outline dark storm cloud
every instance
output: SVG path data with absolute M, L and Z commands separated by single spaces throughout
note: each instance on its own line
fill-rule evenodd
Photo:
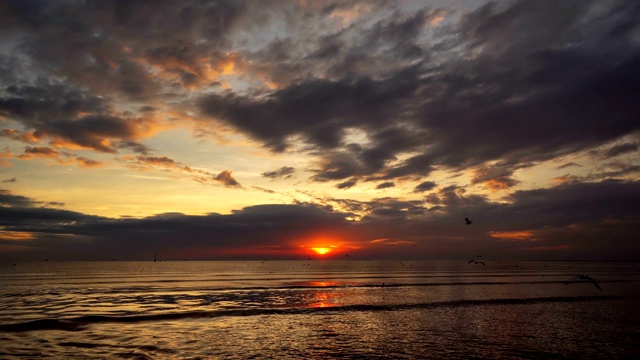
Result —
M 368 203 L 370 207 L 370 214 L 362 220 L 366 222 L 371 221 L 375 221 L 376 218 L 393 218 L 397 220 L 407 220 L 425 214 L 426 209 L 423 205 L 424 201 L 405 201 L 392 198 L 380 198 Z
M 11 191 L 4 189 L 0 189 L 0 205 L 5 206 L 31 206 L 35 204 L 33 200 L 27 197 L 18 195 L 13 195 Z
M 66 144 L 95 150 L 101 152 L 113 153 L 117 151 L 106 139 L 123 139 L 124 143 L 117 144 L 132 147 L 132 140 L 139 137 L 155 124 L 151 121 L 147 121 L 143 119 L 130 119 L 105 114 L 110 108 L 102 98 L 94 96 L 71 85 L 63 83 L 53 83 L 42 81 L 38 84 L 19 86 L 12 85 L 7 88 L 4 96 L 0 96 L 0 113 L 9 118 L 19 121 L 28 130 L 24 131 L 12 129 L 1 129 L 0 136 L 31 143 L 48 138 L 62 146 Z M 137 149 L 145 149 L 139 145 Z M 87 113 L 94 115 L 83 115 Z
M 617 180 L 607 180 L 597 183 L 581 183 L 562 185 L 548 189 L 522 190 L 517 191 L 504 198 L 514 204 L 512 210 L 518 212 L 531 210 L 532 214 L 528 219 L 521 219 L 526 222 L 532 220 L 531 216 L 549 219 L 558 219 L 559 223 L 567 225 L 574 223 L 584 223 L 596 221 L 607 214 L 614 217 L 638 217 L 640 209 L 640 204 L 634 200 L 640 197 L 640 183 L 636 182 Z M 594 211 L 600 204 L 607 210 L 599 211 Z M 562 214 L 560 212 L 571 207 L 575 210 Z M 536 226 L 543 224 L 532 224 Z
M 289 145 L 287 138 L 294 135 L 301 135 L 311 143 L 323 148 L 335 148 L 341 144 L 346 126 L 371 128 L 387 125 L 389 120 L 404 107 L 400 100 L 416 90 L 416 82 L 408 73 L 391 78 L 382 80 L 360 79 L 345 79 L 340 81 L 316 80 L 294 85 L 272 93 L 264 99 L 253 99 L 229 93 L 224 95 L 210 95 L 202 99 L 200 105 L 203 112 L 208 115 L 225 121 L 256 138 L 261 140 L 271 149 L 278 152 L 286 150 Z
M 5 116 L 20 120 L 29 125 L 36 125 L 42 123 L 47 123 L 49 119 L 71 118 L 76 117 L 81 113 L 89 113 L 106 111 L 107 107 L 103 99 L 81 90 L 70 84 L 51 80 L 37 79 L 34 84 L 9 84 L 0 98 L 0 111 Z M 4 83 L 7 79 L 1 79 Z
M 587 148 L 638 130 L 637 109 L 632 103 L 638 95 L 640 78 L 634 69 L 640 64 L 640 48 L 628 37 L 622 37 L 614 44 L 604 45 L 613 29 L 621 23 L 637 24 L 639 8 L 635 2 L 629 2 L 604 10 L 599 21 L 589 17 L 586 12 L 598 6 L 587 2 L 571 2 L 549 3 L 520 1 L 502 11 L 490 4 L 467 16 L 461 28 L 461 38 L 480 52 L 473 60 L 452 66 L 436 77 L 430 87 L 444 95 L 435 97 L 423 108 L 424 124 L 443 139 L 428 155 L 437 163 L 442 162 L 454 166 L 474 165 L 492 159 L 503 159 L 508 163 L 543 160 L 559 155 Z
M 638 109 L 634 102 L 640 94 L 640 78 L 636 69 L 640 64 L 640 48 L 632 35 L 640 17 L 640 7 L 633 1 L 616 3 L 570 2 L 549 3 L 519 1 L 499 6 L 491 3 L 469 14 L 462 14 L 461 23 L 448 25 L 434 32 L 440 40 L 421 42 L 429 16 L 428 12 L 377 21 L 370 27 L 355 25 L 321 40 L 315 61 L 334 61 L 330 78 L 305 77 L 261 97 L 235 93 L 209 95 L 201 99 L 200 106 L 204 114 L 227 122 L 278 152 L 287 149 L 293 136 L 300 136 L 319 149 L 352 152 L 354 158 L 326 168 L 320 167 L 313 179 L 318 181 L 343 180 L 353 176 L 389 179 L 410 175 L 428 175 L 435 167 L 458 170 L 492 161 L 503 161 L 505 171 L 517 169 L 527 163 L 542 161 L 597 146 L 638 130 Z M 374 72 L 353 58 L 357 54 L 368 60 L 367 54 L 377 54 L 375 48 L 389 45 L 397 61 L 389 59 Z M 363 129 L 374 141 L 370 144 L 357 147 L 344 143 L 345 131 L 351 128 Z M 407 126 L 397 128 L 396 138 L 410 140 L 385 142 L 383 133 L 399 122 Z M 495 178 L 500 187 L 512 186 L 517 182 L 512 177 Z M 420 153 L 398 163 L 392 163 L 399 154 L 411 151 Z M 279 53 L 282 61 L 295 63 L 290 52 Z M 348 35 L 358 34 L 362 40 L 356 43 L 346 41 Z M 450 43 L 446 50 L 435 51 L 444 39 Z M 410 63 L 410 59 L 421 59 L 420 64 Z
M 228 43 L 224 37 L 242 13 L 243 3 L 235 1 L 204 2 L 200 1 L 160 1 L 151 3 L 144 1 L 97 1 L 87 4 L 80 2 L 52 2 L 11 1 L 2 3 L 3 26 L 0 30 L 8 33 L 18 31 L 29 35 L 22 39 L 21 49 L 34 61 L 34 66 L 46 66 L 59 69 L 73 82 L 90 88 L 101 95 L 117 93 L 138 100 L 155 96 L 161 89 L 157 80 L 145 66 L 144 60 L 147 56 L 152 62 L 160 56 L 164 64 L 168 63 L 190 65 L 194 57 L 185 57 L 184 53 L 207 55 L 211 49 L 199 53 L 200 49 L 192 44 L 202 39 L 211 40 L 210 46 L 221 47 Z
M 37 201 L 27 197 L 19 195 L 14 195 L 11 191 L 4 189 L 0 189 L 0 207 L 23 208 L 28 208 L 35 207 L 39 205 L 56 206 L 63 206 L 66 204 L 59 202 L 45 202 Z M 4 183 L 9 182 L 15 182 L 15 179 L 11 179 L 7 181 L 3 181 Z M 5 225 L 7 223 L 2 223 Z
M 264 177 L 274 179 L 278 178 L 282 178 L 286 179 L 292 177 L 295 170 L 293 167 L 288 166 L 284 166 L 279 169 L 274 171 L 266 172 L 260 174 Z

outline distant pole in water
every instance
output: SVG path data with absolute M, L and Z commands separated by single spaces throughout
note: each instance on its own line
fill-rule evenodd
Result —
M 154 262 L 158 261 L 157 260 L 157 253 L 154 253 Z

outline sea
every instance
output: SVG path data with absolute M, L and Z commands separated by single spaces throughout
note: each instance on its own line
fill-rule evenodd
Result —
M 465 261 L 428 261 L 302 260 L 280 261 L 45 262 L 0 264 L 0 359 L 625 359 L 640 358 L 640 263 L 604 262 L 503 261 L 476 258 L 477 263 Z

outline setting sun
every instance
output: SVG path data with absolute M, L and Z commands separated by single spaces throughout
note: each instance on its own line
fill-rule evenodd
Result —
M 316 252 L 316 253 L 320 255 L 324 255 L 330 252 L 330 248 L 320 247 L 316 248 L 312 248 L 312 250 Z

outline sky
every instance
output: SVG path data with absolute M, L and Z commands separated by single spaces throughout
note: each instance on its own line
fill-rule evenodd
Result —
M 480 254 L 492 260 L 640 260 L 640 1 L 309 1 L 0 1 L 0 261 L 87 260 L 162 260 L 261 259 L 470 259 Z

